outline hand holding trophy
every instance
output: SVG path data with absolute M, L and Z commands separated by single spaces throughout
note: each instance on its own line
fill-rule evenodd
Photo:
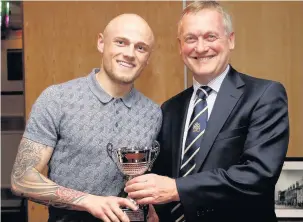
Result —
M 120 170 L 126 177 L 127 181 L 135 177 L 143 174 L 147 171 L 151 169 L 153 163 L 157 157 L 160 151 L 160 146 L 158 142 L 154 141 L 150 147 L 123 147 L 115 149 L 111 143 L 108 143 L 107 150 L 108 154 L 115 163 Z M 139 209 L 137 211 L 133 211 L 127 208 L 121 208 L 127 215 L 131 221 L 143 222 L 147 222 L 148 205 L 139 205 Z M 132 198 L 126 197 L 130 200 Z M 135 204 L 135 200 L 131 200 L 134 202 Z

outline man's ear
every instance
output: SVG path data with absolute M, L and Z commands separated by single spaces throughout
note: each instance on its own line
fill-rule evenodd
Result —
M 146 65 L 148 65 L 150 63 L 152 55 L 153 55 L 154 48 L 152 47 L 150 52 L 149 53 L 148 57 L 146 61 Z
M 229 36 L 229 49 L 232 50 L 235 48 L 235 34 L 233 31 Z
M 105 52 L 104 51 L 104 36 L 101 32 L 98 36 L 97 47 L 98 51 L 101 53 Z
M 180 56 L 182 54 L 181 47 L 182 49 L 181 45 L 181 41 L 180 37 L 177 37 L 178 45 L 179 52 Z

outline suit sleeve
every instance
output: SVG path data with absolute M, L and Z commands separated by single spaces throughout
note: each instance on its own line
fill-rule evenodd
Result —
M 278 83 L 272 82 L 265 90 L 256 105 L 252 111 L 246 139 L 240 162 L 236 165 L 231 166 L 227 169 L 220 168 L 209 171 L 205 171 L 182 178 L 178 178 L 176 181 L 181 202 L 185 208 L 192 208 L 196 209 L 227 204 L 260 203 L 262 196 L 272 194 L 281 170 L 288 146 L 289 138 L 289 126 L 287 96 L 284 87 Z
M 168 127 L 164 124 L 168 124 L 163 119 L 157 138 L 157 140 L 160 144 L 160 153 L 158 157 L 156 159 L 151 170 L 151 173 L 153 173 L 161 175 L 166 175 L 167 167 L 170 166 L 167 162 L 167 158 L 164 154 L 163 156 L 163 151 L 165 147 L 163 147 L 163 144 L 166 142 L 163 140 L 167 139 L 163 136 L 163 131 Z M 161 107 L 161 113 L 164 113 L 165 108 L 166 104 L 165 102 Z M 161 117 L 164 118 L 164 116 Z
M 167 138 L 163 135 L 164 129 L 170 128 L 165 124 L 169 124 L 169 121 L 162 121 L 162 125 L 159 133 L 157 139 L 159 141 L 160 145 L 160 153 L 155 162 L 151 171 L 151 173 L 154 173 L 160 175 L 171 176 L 167 173 L 170 172 L 171 167 L 171 163 L 167 157 L 166 154 L 168 154 L 164 151 L 165 147 L 162 146 Z M 161 221 L 169 221 L 170 215 L 170 208 L 169 204 L 165 204 L 161 205 L 154 205 L 154 207 L 157 213 L 160 220 Z M 167 102 L 165 102 L 161 107 L 162 113 L 164 113 L 166 109 L 165 107 L 167 106 Z

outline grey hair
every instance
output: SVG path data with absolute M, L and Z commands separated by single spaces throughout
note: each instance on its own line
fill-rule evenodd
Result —
M 204 9 L 212 9 L 217 11 L 221 14 L 223 18 L 223 22 L 225 29 L 226 36 L 232 33 L 234 31 L 233 28 L 232 20 L 230 15 L 218 2 L 214 1 L 195 1 L 187 6 L 183 11 L 180 19 L 178 23 L 178 35 L 179 37 L 181 33 L 182 19 L 186 14 L 191 14 L 191 13 L 195 14 Z

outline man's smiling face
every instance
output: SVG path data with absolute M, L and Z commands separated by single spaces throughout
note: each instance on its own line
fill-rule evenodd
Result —
M 205 80 L 214 78 L 222 73 L 228 65 L 231 51 L 234 47 L 234 33 L 227 34 L 223 21 L 222 15 L 216 10 L 205 9 L 195 13 L 190 13 L 183 16 L 180 25 L 179 43 L 180 49 L 180 53 L 185 64 L 193 73 L 196 80 L 201 83 L 206 82 Z
M 147 64 L 152 50 L 153 40 L 154 42 L 152 31 L 146 23 L 139 19 L 133 16 L 128 17 L 124 16 L 123 18 L 119 18 L 107 27 L 104 35 L 100 34 L 98 43 L 102 45 L 99 48 L 103 54 L 103 58 L 102 65 L 104 70 L 113 81 L 123 84 L 128 84 L 133 83 L 135 79 L 139 76 L 142 71 Z

